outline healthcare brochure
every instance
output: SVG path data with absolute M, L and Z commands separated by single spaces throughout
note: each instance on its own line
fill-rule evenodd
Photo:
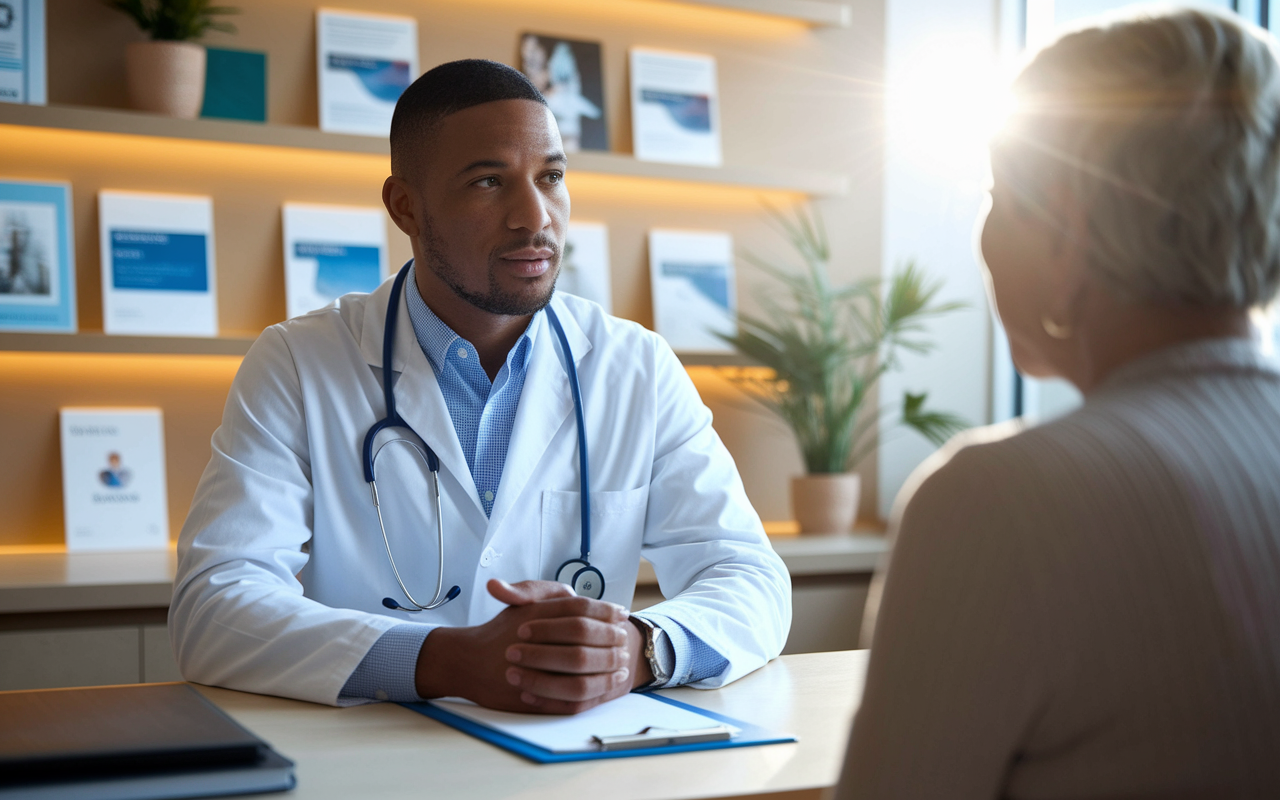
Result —
M 287 316 L 292 318 L 326 306 L 342 295 L 352 292 L 373 292 L 387 274 L 386 214 L 383 208 L 318 205 L 287 203 L 283 208 L 284 248 Z
M 604 95 L 601 62 L 601 46 L 599 42 L 575 40 L 530 33 L 520 36 L 520 68 L 542 93 L 555 117 L 566 153 L 588 150 L 608 151 L 609 147 L 607 125 L 604 112 Z
M 168 547 L 168 513 L 162 411 L 157 408 L 102 409 L 96 408 L 62 408 L 60 416 L 66 544 L 68 551 L 91 551 L 157 549 Z
M 417 20 L 407 17 L 318 9 L 317 14 L 317 41 L 320 126 L 323 131 L 385 137 L 389 135 L 391 118 L 398 98 L 418 75 Z
M 0 0 L 0 102 L 43 105 L 47 103 L 47 73 L 45 15 L 45 0 Z
M 0 180 L 0 330 L 73 333 L 77 330 L 74 249 L 71 237 L 71 187 L 67 184 Z
M 118 334 L 213 337 L 218 335 L 212 205 L 209 197 L 104 191 L 99 193 L 99 215 L 105 333 Z
M 736 294 L 731 237 L 728 233 L 667 230 L 654 229 L 649 234 L 650 267 L 656 332 L 663 336 L 675 351 L 690 353 L 733 353 L 733 347 L 717 337 L 716 331 L 730 336 L 736 333 Z
M 716 63 L 712 56 L 678 53 L 634 47 L 630 53 L 634 155 L 638 160 L 692 165 L 721 166 L 721 150 Z
M 562 254 L 559 274 L 556 284 L 556 290 L 597 302 L 607 313 L 611 313 L 611 291 L 607 227 L 603 224 L 588 222 L 571 222 L 568 226 L 566 241 Z

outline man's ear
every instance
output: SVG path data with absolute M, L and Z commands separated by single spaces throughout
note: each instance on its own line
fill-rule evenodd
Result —
M 419 210 L 415 201 L 415 196 L 407 182 L 393 174 L 384 181 L 382 196 L 384 204 L 396 226 L 411 239 L 415 239 L 419 236 L 420 228 L 418 216 Z

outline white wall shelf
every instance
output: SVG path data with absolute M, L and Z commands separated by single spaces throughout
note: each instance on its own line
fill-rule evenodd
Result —
M 0 332 L 0 352 L 84 353 L 105 354 L 192 355 L 213 355 L 244 356 L 257 337 L 249 335 L 239 336 L 232 335 L 212 338 L 110 335 L 95 331 L 70 334 L 48 333 Z M 724 366 L 739 367 L 754 366 L 753 362 L 738 353 L 721 354 L 676 354 L 684 366 Z
M 389 145 L 385 138 L 328 133 L 309 127 L 202 119 L 185 120 L 134 111 L 70 106 L 43 106 L 0 104 L 0 125 L 115 134 L 192 141 L 358 154 L 389 157 Z M 571 169 L 601 175 L 789 192 L 818 197 L 847 195 L 849 177 L 833 173 L 782 168 L 728 167 L 713 168 L 643 162 L 625 154 L 582 152 L 570 156 Z
M 849 27 L 852 22 L 852 8 L 849 4 L 820 0 L 682 0 L 688 4 L 716 7 L 780 17 L 799 21 L 819 27 Z
M 0 352 L 46 352 L 113 354 L 214 355 L 244 356 L 256 337 L 248 336 L 229 336 L 212 338 L 108 335 L 100 332 L 89 332 L 70 334 L 0 332 Z

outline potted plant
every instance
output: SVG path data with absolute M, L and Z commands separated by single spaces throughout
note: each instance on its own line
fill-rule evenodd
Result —
M 854 469 L 875 450 L 881 421 L 903 425 L 939 445 L 967 424 L 954 415 L 926 410 L 926 394 L 905 393 L 901 405 L 870 411 L 868 401 L 882 376 L 900 367 L 900 352 L 928 353 L 934 345 L 924 334 L 923 320 L 959 309 L 964 304 L 934 302 L 942 283 L 929 280 L 913 261 L 901 266 L 885 283 L 877 278 L 834 287 L 828 278 L 829 247 L 822 221 L 815 213 L 798 210 L 793 221 L 776 210 L 773 215 L 806 266 L 801 271 L 782 269 L 749 254 L 744 258 L 774 279 L 759 289 L 760 315 L 738 313 L 738 333 L 720 337 L 765 369 L 744 369 L 728 376 L 740 389 L 782 419 L 795 434 L 808 473 L 791 481 L 792 510 L 804 533 L 849 531 L 856 517 L 861 483 Z
M 234 33 L 236 28 L 216 17 L 238 13 L 238 9 L 211 5 L 212 0 L 104 0 L 106 4 L 131 16 L 142 31 L 150 35 L 150 41 L 130 43 L 125 54 L 129 97 L 134 108 L 189 119 L 197 117 L 202 106 L 205 81 L 206 52 L 203 47 L 193 42 L 209 30 Z

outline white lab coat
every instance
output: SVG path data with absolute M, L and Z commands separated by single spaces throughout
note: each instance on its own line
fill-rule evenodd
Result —
M 492 516 L 486 518 L 433 371 L 415 337 L 403 298 L 397 322 L 393 369 L 398 411 L 439 456 L 445 535 L 444 587 L 461 586 L 461 596 L 439 609 L 415 614 L 383 608 L 383 596 L 405 602 L 390 568 L 359 454 L 366 431 L 385 415 L 380 369 L 389 280 L 370 295 L 347 295 L 326 309 L 268 328 L 253 345 L 235 379 L 179 544 L 179 564 L 169 622 L 175 655 L 185 678 L 203 683 L 336 705 L 344 683 L 378 638 L 397 623 L 462 626 L 484 623 L 504 607 L 485 590 L 487 580 L 554 579 L 556 568 L 580 551 L 577 428 L 568 378 L 554 332 L 541 314 Z M 631 605 L 641 552 L 653 563 L 665 601 L 648 612 L 677 621 L 729 660 L 724 674 L 697 684 L 709 688 L 733 681 L 779 655 L 791 625 L 790 580 L 745 495 L 739 475 L 689 377 L 663 340 L 640 326 L 608 316 L 594 303 L 559 294 L 552 301 L 573 350 L 582 391 L 590 458 L 593 535 L 591 559 L 607 579 L 604 600 Z M 431 597 L 437 569 L 435 513 L 426 466 L 408 447 L 393 443 L 377 460 L 379 493 L 396 562 L 409 590 L 422 603 Z

